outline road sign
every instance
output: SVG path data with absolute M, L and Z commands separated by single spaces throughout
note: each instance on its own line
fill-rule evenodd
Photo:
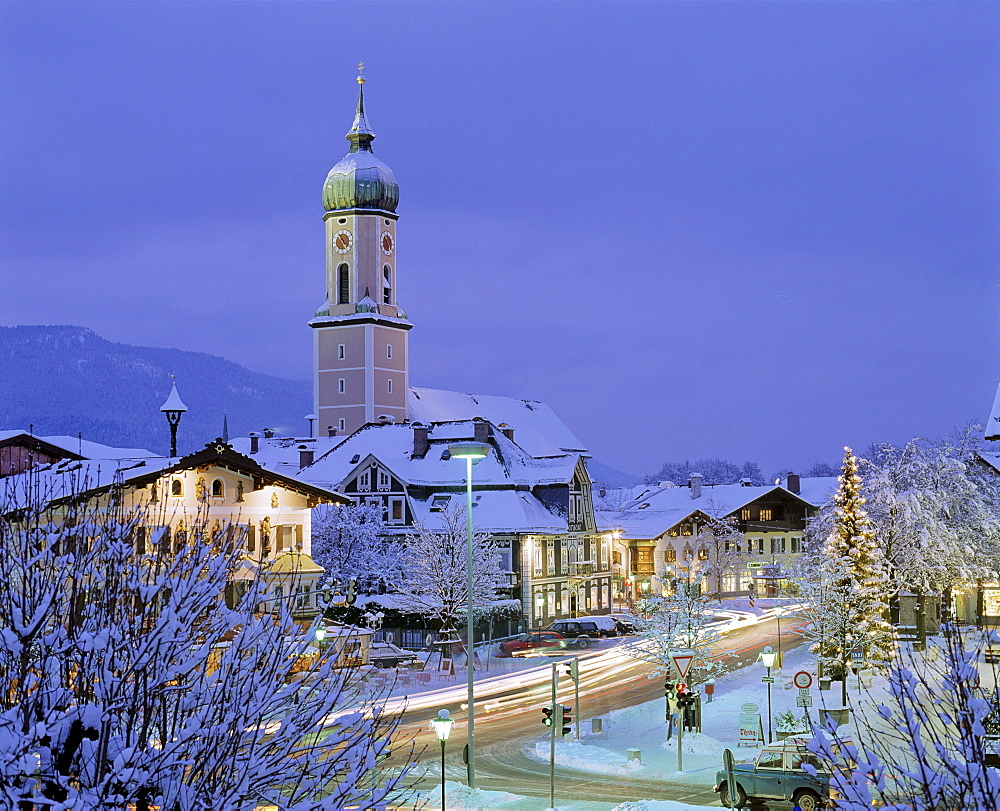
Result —
M 811 695 L 799 695 L 796 700 L 796 705 L 803 708 L 812 706 L 813 701 Z
M 739 730 L 738 745 L 742 746 L 745 745 L 756 746 L 764 741 L 762 722 L 761 717 L 759 713 L 739 713 Z
M 799 695 L 802 696 L 810 695 L 810 691 L 809 688 L 799 688 Z
M 811 674 L 805 671 L 798 671 L 793 678 L 793 684 L 800 689 L 807 689 L 813 684 L 813 678 Z
M 674 669 L 677 674 L 679 679 L 684 679 L 693 661 L 695 655 L 693 650 L 687 650 L 673 652 L 670 654 Z
M 775 682 L 775 677 L 765 676 L 761 679 L 763 683 L 767 683 L 770 684 Z
M 850 653 L 850 656 L 853 666 L 860 666 L 864 661 L 864 652 L 863 648 L 859 646 L 852 649 Z

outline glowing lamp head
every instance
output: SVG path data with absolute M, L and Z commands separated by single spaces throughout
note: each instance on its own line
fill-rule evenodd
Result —
M 773 667 L 777 658 L 777 655 L 770 646 L 766 646 L 760 654 L 760 659 L 763 663 L 765 667 L 769 669 Z
M 439 741 L 444 742 L 448 740 L 452 725 L 455 722 L 450 717 L 450 713 L 446 708 L 438 711 L 438 717 L 431 721 L 432 726 Z
M 475 461 L 486 457 L 490 451 L 490 447 L 487 443 L 474 442 L 463 442 L 453 443 L 448 446 L 449 451 L 452 458 L 469 459 Z

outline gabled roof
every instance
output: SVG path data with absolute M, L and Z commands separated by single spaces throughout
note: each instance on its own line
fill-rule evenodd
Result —
M 1000 385 L 997 390 L 989 418 L 988 418 L 984 433 L 985 440 L 1000 440 Z
M 482 417 L 496 426 L 507 425 L 514 429 L 514 436 L 519 445 L 536 458 L 567 452 L 588 453 L 585 447 L 548 405 L 538 401 L 488 395 L 473 394 L 442 390 L 410 387 L 407 403 L 408 419 L 412 422 L 421 422 L 426 424 L 453 421 L 466 421 L 476 417 Z
M 131 459 L 65 460 L 51 465 L 36 467 L 33 471 L 8 477 L 11 493 L 20 492 L 19 481 L 33 479 L 35 492 L 44 493 L 46 500 L 53 502 L 99 495 L 114 486 L 143 487 L 173 473 L 208 467 L 221 467 L 250 477 L 257 483 L 278 485 L 325 502 L 350 503 L 350 498 L 301 479 L 266 469 L 251 458 L 238 453 L 220 439 L 198 451 L 182 458 L 154 457 Z
M 50 436 L 40 437 L 23 430 L 0 430 L 0 447 L 13 446 L 21 446 L 39 449 L 51 455 L 74 459 L 133 459 L 155 457 L 154 452 L 144 449 L 112 447 L 76 437 L 64 436 Z

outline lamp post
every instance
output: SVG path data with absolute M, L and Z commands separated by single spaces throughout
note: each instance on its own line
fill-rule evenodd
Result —
M 161 412 L 163 412 L 167 420 L 170 430 L 171 439 L 170 448 L 170 457 L 177 457 L 177 428 L 183 414 L 188 410 L 185 404 L 181 400 L 176 389 L 176 385 L 172 380 L 172 388 L 168 397 L 161 407 Z
M 468 742 L 468 783 L 470 788 L 475 789 L 474 708 L 474 671 L 473 664 L 474 654 L 473 599 L 474 582 L 473 569 L 472 469 L 474 462 L 483 459 L 488 455 L 490 448 L 488 444 L 480 442 L 461 442 L 448 445 L 451 458 L 465 459 L 466 463 L 467 523 L 467 670 L 468 675 L 467 690 L 468 716 L 467 732 Z
M 770 646 L 766 646 L 760 655 L 760 658 L 767 670 L 767 675 L 763 680 L 767 685 L 768 707 L 768 743 L 773 743 L 773 727 L 771 703 L 771 685 L 773 682 L 771 675 L 771 671 L 777 657 L 777 655 Z
M 446 709 L 438 710 L 438 717 L 430 722 L 441 745 L 441 807 L 442 811 L 446 810 L 445 795 L 445 747 L 454 721 L 449 717 L 451 713 Z
M 777 665 L 779 668 L 783 667 L 783 655 L 781 641 L 781 633 L 780 622 L 782 617 L 788 614 L 787 610 L 782 606 L 778 606 L 774 608 L 773 613 L 777 621 Z

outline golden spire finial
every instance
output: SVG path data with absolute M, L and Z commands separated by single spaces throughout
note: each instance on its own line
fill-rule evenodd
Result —
M 358 65 L 359 74 L 357 78 L 358 85 L 363 85 L 365 81 L 363 74 L 364 66 L 364 62 L 359 62 Z

